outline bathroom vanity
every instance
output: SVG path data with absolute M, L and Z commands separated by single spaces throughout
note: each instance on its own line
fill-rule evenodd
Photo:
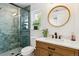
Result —
M 45 39 L 41 38 L 42 39 L 39 38 L 37 39 L 36 40 L 36 49 L 34 54 L 37 56 L 78 56 L 79 54 L 79 45 L 78 41 L 73 41 L 75 42 L 71 41 L 66 41 L 68 40 L 64 41 L 66 40 L 53 39 L 48 39 L 50 38 Z M 75 43 L 76 43 L 76 44 L 75 45 Z

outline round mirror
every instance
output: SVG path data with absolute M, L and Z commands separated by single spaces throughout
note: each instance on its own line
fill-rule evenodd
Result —
M 60 27 L 64 25 L 69 21 L 70 17 L 70 10 L 65 6 L 59 5 L 61 6 L 57 6 L 51 9 L 48 15 L 48 20 L 49 24 L 50 24 L 55 27 Z

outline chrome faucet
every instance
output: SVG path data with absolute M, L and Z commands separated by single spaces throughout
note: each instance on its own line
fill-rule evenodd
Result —
M 52 34 L 52 38 L 59 39 L 61 39 L 62 35 L 58 35 L 56 31 L 53 36 Z
M 57 32 L 55 32 L 54 36 L 55 34 L 55 39 L 59 38 L 58 37 Z

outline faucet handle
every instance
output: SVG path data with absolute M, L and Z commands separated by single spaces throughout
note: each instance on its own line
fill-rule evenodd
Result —
M 61 35 L 59 35 L 59 39 L 61 39 Z
M 52 38 L 54 38 L 54 35 L 52 35 Z

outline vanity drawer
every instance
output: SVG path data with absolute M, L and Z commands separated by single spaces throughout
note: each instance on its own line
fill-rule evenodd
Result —
M 49 53 L 52 54 L 56 53 L 58 55 L 59 54 L 63 56 L 74 56 L 75 54 L 75 49 L 65 47 L 53 44 L 49 44 L 48 50 L 49 48 Z
M 55 45 L 51 44 L 48 44 L 48 48 L 49 52 L 54 52 L 55 50 Z
M 56 46 L 55 51 L 57 53 L 61 54 L 65 56 L 74 56 L 75 54 L 75 50 L 71 48 L 64 47 L 60 46 Z
M 43 42 L 37 41 L 36 42 L 36 47 L 45 48 L 43 49 L 48 49 L 48 44 Z

